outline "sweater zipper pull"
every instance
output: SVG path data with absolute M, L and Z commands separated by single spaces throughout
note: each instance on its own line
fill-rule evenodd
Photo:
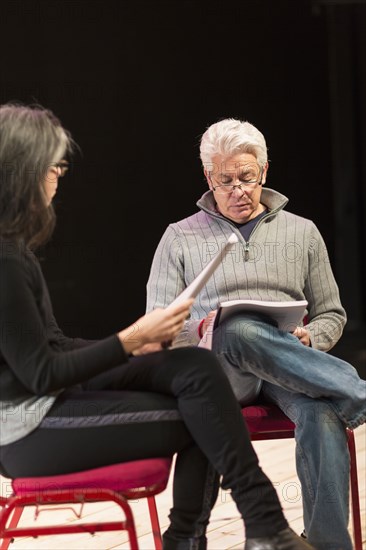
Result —
M 246 262 L 249 258 L 249 242 L 246 242 L 244 252 L 244 259 Z

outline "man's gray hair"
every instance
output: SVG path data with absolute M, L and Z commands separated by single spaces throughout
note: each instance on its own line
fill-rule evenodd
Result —
M 231 118 L 223 120 L 211 125 L 202 136 L 200 147 L 200 155 L 203 166 L 208 171 L 212 171 L 212 157 L 218 154 L 226 157 L 242 153 L 253 154 L 256 158 L 259 165 L 262 169 L 266 164 L 268 159 L 265 139 L 262 133 L 254 126 L 248 122 Z

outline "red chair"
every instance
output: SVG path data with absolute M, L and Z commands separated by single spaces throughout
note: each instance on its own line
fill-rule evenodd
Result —
M 0 497 L 0 550 L 7 550 L 12 538 L 24 536 L 33 536 L 64 534 L 86 532 L 92 534 L 98 531 L 105 531 L 126 530 L 128 534 L 131 550 L 138 550 L 138 543 L 132 511 L 127 500 L 147 497 L 154 540 L 156 550 L 161 550 L 162 544 L 158 517 L 154 495 L 163 491 L 166 487 L 168 480 L 172 461 L 171 457 L 141 460 L 113 465 L 70 474 L 45 477 L 19 478 L 12 481 L 13 493 L 7 497 Z M 100 502 L 101 501 L 112 501 L 119 505 L 123 512 L 123 518 L 118 521 L 108 521 L 93 523 L 39 526 L 34 525 L 21 527 L 17 527 L 24 508 L 30 506 L 72 504 L 81 504 L 80 517 L 84 503 Z
M 267 403 L 248 406 L 243 408 L 242 413 L 245 419 L 253 441 L 289 438 L 294 438 L 294 433 L 295 425 L 276 405 Z M 355 550 L 362 550 L 362 537 L 359 496 L 356 455 L 354 435 L 353 430 L 347 429 L 348 445 L 350 456 L 350 480 L 352 511 L 354 543 Z

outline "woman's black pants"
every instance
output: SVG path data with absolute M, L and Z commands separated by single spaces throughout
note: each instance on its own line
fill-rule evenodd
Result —
M 126 364 L 107 371 L 61 394 L 38 428 L 21 440 L 0 448 L 0 461 L 9 477 L 40 476 L 63 474 L 136 459 L 177 455 L 173 492 L 173 506 L 170 516 L 171 524 L 164 536 L 164 548 L 173 549 L 206 548 L 205 533 L 210 511 L 217 497 L 219 474 L 224 488 L 230 490 L 245 523 L 247 537 L 270 536 L 287 527 L 275 490 L 260 468 L 238 405 L 226 376 L 212 353 L 194 348 L 180 348 L 133 358 Z

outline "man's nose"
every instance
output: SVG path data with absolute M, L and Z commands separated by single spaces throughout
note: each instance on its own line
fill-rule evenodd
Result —
M 233 184 L 233 189 L 232 193 L 235 193 L 239 195 L 240 196 L 242 196 L 246 191 L 244 184 L 241 182 L 237 184 Z

